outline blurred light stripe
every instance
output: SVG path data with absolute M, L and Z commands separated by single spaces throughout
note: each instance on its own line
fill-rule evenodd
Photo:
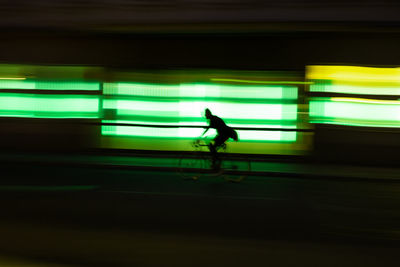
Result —
M 310 100 L 310 117 L 312 122 L 339 124 L 358 126 L 379 127 L 400 127 L 400 101 L 390 101 L 390 103 L 384 103 L 384 100 L 378 104 L 374 102 L 369 102 L 351 101 L 348 99 L 328 99 L 324 100 Z
M 387 82 L 400 83 L 400 68 L 375 68 L 371 67 L 349 66 L 320 66 L 316 65 L 314 66 L 307 66 L 306 73 L 306 78 L 310 80 L 328 80 L 343 81 L 366 82 Z
M 161 128 L 126 126 L 102 126 L 102 135 L 126 136 L 130 136 L 150 138 L 173 138 L 182 139 L 180 138 L 192 139 L 196 138 L 200 136 L 204 130 L 203 128 Z M 257 131 L 237 130 L 240 141 L 273 141 L 292 142 L 296 141 L 296 132 L 268 131 Z M 210 130 L 207 135 L 210 136 L 215 136 L 215 130 Z
M 20 89 L 51 90 L 79 90 L 96 91 L 100 90 L 100 82 L 76 81 L 63 81 L 53 80 L 55 81 L 47 80 L 28 80 L 0 80 L 0 89 Z
M 234 79 L 215 78 L 212 78 L 211 81 L 216 82 L 233 82 L 242 83 L 261 84 L 292 84 L 296 85 L 305 84 L 313 84 L 313 82 L 309 82 L 293 81 L 268 81 L 252 80 Z
M 164 84 L 128 83 L 104 83 L 103 91 L 105 95 L 118 95 L 141 96 L 164 97 L 175 97 L 179 98 L 192 97 L 197 97 L 210 98 L 214 97 L 223 98 L 234 98 L 239 99 L 243 98 L 250 99 L 297 99 L 298 95 L 297 87 L 293 86 L 248 86 L 228 85 L 206 84 L 199 83 L 195 84 L 180 84 L 176 85 Z
M 26 80 L 26 78 L 22 77 L 0 77 L 0 80 Z
M 400 101 L 392 100 L 383 100 L 378 98 L 384 96 L 400 96 L 400 68 L 382 68 L 355 66 L 307 66 L 306 77 L 315 83 L 310 86 L 310 92 L 322 92 L 327 93 L 325 97 L 311 97 L 309 104 L 309 112 L 310 122 L 315 123 L 323 123 L 370 127 L 400 127 Z M 352 95 L 352 97 L 331 97 L 336 93 L 342 93 Z M 366 94 L 369 98 L 364 98 Z
M 53 95 L 15 94 L 11 93 L 2 93 L 0 96 L 0 116 L 13 117 L 11 116 L 22 117 L 55 118 L 95 118 L 99 117 L 99 99 L 95 96 L 89 96 Z
M 310 92 L 318 92 L 335 93 L 339 93 L 354 94 L 358 95 L 362 94 L 367 95 L 400 95 L 400 83 L 398 87 L 392 86 L 388 86 L 377 84 L 366 86 L 357 85 L 337 84 L 330 84 L 321 82 L 310 86 Z

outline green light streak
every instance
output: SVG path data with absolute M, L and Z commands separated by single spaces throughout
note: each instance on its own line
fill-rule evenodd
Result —
M 397 104 L 384 104 L 362 103 L 343 102 L 326 100 L 314 100 L 310 102 L 310 115 L 312 122 L 340 124 L 359 126 L 397 127 L 400 127 L 400 102 Z
M 176 122 L 172 120 L 170 121 L 165 121 L 135 120 L 102 120 L 102 123 L 123 124 L 129 124 L 149 126 L 153 126 L 157 125 L 162 126 L 176 127 L 183 126 L 206 128 L 207 126 L 204 120 L 196 120 L 190 121 L 183 118 L 177 118 Z M 259 128 L 271 128 L 276 129 L 283 128 L 287 129 L 290 128 L 295 129 L 296 127 L 295 122 L 286 124 L 279 124 L 279 122 L 283 122 L 278 120 L 276 124 L 272 124 L 271 121 L 268 121 L 264 124 L 258 121 L 251 123 L 249 123 L 254 121 L 246 121 L 242 123 L 229 123 L 229 126 L 233 128 L 250 128 L 254 129 Z
M 95 96 L 82 96 L 60 95 L 55 96 L 43 95 L 21 94 L 0 94 L 0 116 L 4 116 L 11 117 L 15 116 L 20 117 L 60 118 L 87 118 L 85 117 L 95 118 L 99 117 L 99 99 Z
M 0 80 L 0 89 L 23 89 L 28 90 L 26 89 L 39 90 L 77 90 L 96 91 L 100 90 L 100 82 L 74 81 L 60 81 L 38 80 L 39 81 L 31 80 Z
M 0 89 L 36 89 L 35 83 L 34 81 L 22 80 L 0 80 Z
M 297 99 L 297 87 L 291 86 L 248 86 L 226 85 L 204 84 L 183 84 L 177 85 L 133 83 L 104 83 L 104 95 L 125 95 L 136 96 L 159 97 L 172 97 L 181 99 L 191 97 L 211 98 L 256 99 Z
M 185 139 L 194 139 L 199 137 L 203 133 L 204 129 L 202 128 L 167 128 L 149 127 L 115 126 L 102 126 L 102 135 L 123 136 L 127 136 L 149 138 L 162 138 Z M 270 131 L 259 131 L 237 130 L 240 141 L 275 141 L 292 142 L 296 141 L 296 132 Z M 211 136 L 215 136 L 215 130 L 211 129 L 208 135 Z

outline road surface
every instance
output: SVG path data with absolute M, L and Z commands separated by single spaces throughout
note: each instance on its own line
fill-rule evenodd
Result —
M 258 176 L 249 176 L 241 183 L 229 183 L 219 177 L 208 176 L 194 181 L 184 180 L 177 172 L 132 170 L 114 168 L 84 167 L 61 165 L 31 165 L 26 163 L 2 165 L 1 194 L 1 228 L 0 255 L 54 264 L 78 266 L 187 266 L 223 265 L 232 266 L 380 266 L 394 266 L 397 262 L 400 235 L 399 222 L 400 184 L 395 181 L 328 179 Z

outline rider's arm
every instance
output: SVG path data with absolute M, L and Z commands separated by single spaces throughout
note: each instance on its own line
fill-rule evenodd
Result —
M 202 136 L 208 131 L 210 127 L 208 126 L 202 134 L 201 136 Z

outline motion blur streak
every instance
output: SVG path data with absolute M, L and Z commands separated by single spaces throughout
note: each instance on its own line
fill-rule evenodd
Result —
M 46 95 L 22 94 L 14 94 L 9 93 L 5 94 L 0 94 L 0 116 L 11 117 L 23 117 L 46 118 L 99 118 L 99 101 L 98 97 L 88 96 L 52 95 L 50 96 Z
M 19 78 L 15 77 L 17 78 L 11 77 L 0 77 L 0 80 L 24 80 L 27 78 Z
M 381 100 L 368 99 L 356 98 L 343 98 L 335 97 L 330 99 L 333 101 L 342 102 L 358 103 L 383 104 L 391 104 L 398 105 L 399 103 L 399 101 Z
M 268 81 L 250 80 L 231 79 L 216 79 L 214 78 L 210 80 L 212 81 L 219 82 L 237 82 L 244 83 L 263 84 L 314 84 L 311 82 L 291 81 Z
M 374 68 L 370 67 L 350 66 L 309 66 L 308 65 L 306 79 L 318 80 L 323 79 L 327 80 L 342 81 L 350 81 L 375 82 L 392 82 L 400 84 L 400 68 Z
M 400 93 L 400 68 L 384 68 L 351 66 L 307 66 L 306 77 L 315 83 L 310 86 L 311 97 L 310 100 L 310 118 L 312 123 L 322 123 L 370 127 L 400 127 L 400 117 L 398 116 L 400 109 L 400 101 L 397 100 Z M 325 93 L 325 95 L 313 96 L 313 93 Z M 335 94 L 343 94 L 344 97 L 333 97 Z
M 210 108 L 213 113 L 223 118 L 229 125 L 238 129 L 240 143 L 229 143 L 229 152 L 251 153 L 259 153 L 264 149 L 271 148 L 271 141 L 280 146 L 280 151 L 284 150 L 285 146 L 298 143 L 298 133 L 294 131 L 286 132 L 278 129 L 296 129 L 298 125 L 298 95 L 299 87 L 295 85 L 296 80 L 292 81 L 289 79 L 300 79 L 291 73 L 279 72 L 279 76 L 273 72 L 263 72 L 261 77 L 270 81 L 262 80 L 267 84 L 249 83 L 244 84 L 239 81 L 254 81 L 245 77 L 255 76 L 260 79 L 260 73 L 242 72 L 224 72 L 219 75 L 231 77 L 235 75 L 238 79 L 215 78 L 219 73 L 209 71 L 201 73 L 187 72 L 171 72 L 166 73 L 169 83 L 144 82 L 126 81 L 105 82 L 103 88 L 104 99 L 102 105 L 104 110 L 105 118 L 102 122 L 106 125 L 102 126 L 103 144 L 121 147 L 129 146 L 127 137 L 136 148 L 155 150 L 192 150 L 189 141 L 201 135 L 206 123 L 203 112 L 206 108 Z M 247 146 L 249 142 L 259 145 L 259 150 Z M 158 77 L 154 75 L 149 77 L 153 80 Z M 270 128 L 271 130 L 261 130 L 261 128 Z M 283 82 L 282 78 L 290 78 Z M 160 128 L 167 125 L 169 128 Z M 149 138 L 155 142 L 150 143 Z
M 368 103 L 359 101 L 350 101 L 347 99 L 336 99 L 321 100 L 313 99 L 310 104 L 310 117 L 312 118 L 312 122 L 338 124 L 358 126 L 381 127 L 400 127 L 400 100 L 394 105 L 393 101 L 386 103 L 385 101 Z
M 29 89 L 50 90 L 79 90 L 96 91 L 100 90 L 100 83 L 98 82 L 79 81 L 45 80 L 28 80 L 24 79 L 13 80 L 15 79 L 4 81 L 0 81 L 0 89 Z
M 17 125 L 32 128 L 32 122 L 37 132 L 50 134 L 45 125 L 50 124 L 53 131 L 65 133 L 72 141 L 78 133 L 86 137 L 77 143 L 88 143 L 87 137 L 95 140 L 95 148 L 116 148 L 150 150 L 191 150 L 190 140 L 199 136 L 207 125 L 203 112 L 209 107 L 213 113 L 221 117 L 232 127 L 236 128 L 241 142 L 229 144 L 229 153 L 302 153 L 307 150 L 309 145 L 297 129 L 310 127 L 304 117 L 298 116 L 298 111 L 305 111 L 306 106 L 300 102 L 299 93 L 306 83 L 298 82 L 303 79 L 301 72 L 279 71 L 215 71 L 211 70 L 193 71 L 119 71 L 97 67 L 13 65 L 0 65 L 0 74 L 4 77 L 18 77 L 25 76 L 23 80 L 0 80 L 0 117 L 7 118 L 8 131 L 12 133 Z M 14 131 L 14 139 L 23 138 L 16 136 Z M 56 126 L 55 121 L 50 119 L 59 119 Z M 64 128 L 57 130 L 62 123 Z M 23 122 L 16 119 L 25 118 Z M 70 119 L 81 119 L 79 122 Z M 210 135 L 216 133 L 211 130 Z

